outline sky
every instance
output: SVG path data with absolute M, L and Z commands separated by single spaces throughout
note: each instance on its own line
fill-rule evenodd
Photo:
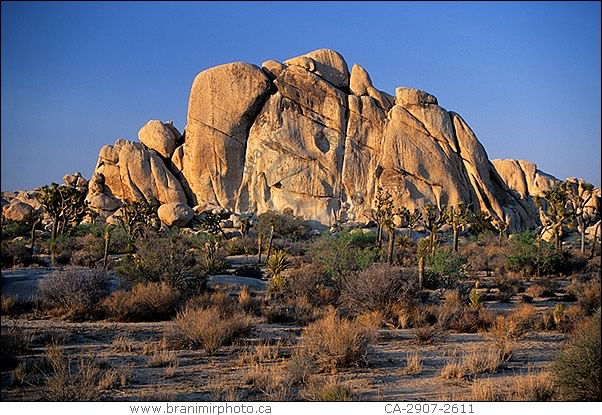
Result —
M 198 72 L 217 65 L 237 61 L 257 64 L 272 59 L 282 61 L 323 47 L 341 52 L 350 68 L 355 62 L 365 67 L 376 87 L 393 95 L 397 86 L 415 87 L 435 95 L 443 108 L 459 113 L 471 127 L 491 158 L 525 159 L 536 163 L 539 169 L 560 178 L 580 177 L 600 187 L 601 178 L 601 2 L 9 2 L 1 1 L 1 191 L 32 189 L 53 182 L 61 183 L 64 174 L 78 172 L 90 179 L 101 147 L 121 138 L 137 141 L 137 132 L 149 119 L 172 120 L 179 131 L 184 131 L 191 83 Z

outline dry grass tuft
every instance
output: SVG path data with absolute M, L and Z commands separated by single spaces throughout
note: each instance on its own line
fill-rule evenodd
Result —
M 119 335 L 113 338 L 110 348 L 113 352 L 124 353 L 131 353 L 135 348 L 135 344 L 133 340 L 129 335 L 125 334 L 126 335 Z
M 181 296 L 180 292 L 165 282 L 149 282 L 136 284 L 130 291 L 116 291 L 103 301 L 102 304 L 109 318 L 113 320 L 126 322 L 133 321 L 158 321 L 170 319 L 175 315 Z
M 309 400 L 325 402 L 334 401 L 338 402 L 345 401 L 352 401 L 357 400 L 357 396 L 353 388 L 346 384 L 341 382 L 333 377 L 325 381 L 312 380 L 302 392 L 303 397 Z
M 179 313 L 173 323 L 171 334 L 176 343 L 181 345 L 193 348 L 202 348 L 210 357 L 222 346 L 227 344 L 239 336 L 249 331 L 254 325 L 253 319 L 246 313 L 239 311 L 226 312 L 217 305 L 213 305 L 208 308 L 197 308 L 189 306 Z
M 421 373 L 423 369 L 422 365 L 422 361 L 419 356 L 419 354 L 417 350 L 414 351 L 407 354 L 406 362 L 405 373 L 409 375 L 417 375 Z
M 330 308 L 324 318 L 313 323 L 306 328 L 302 334 L 300 341 L 300 351 L 314 359 L 320 368 L 327 369 L 355 366 L 365 363 L 369 346 L 374 340 L 376 336 L 376 327 L 370 325 L 357 319 L 349 320 L 337 317 L 335 309 Z

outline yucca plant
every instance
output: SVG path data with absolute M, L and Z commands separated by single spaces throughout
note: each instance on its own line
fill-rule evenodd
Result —
M 287 253 L 283 250 L 278 250 L 268 260 L 267 265 L 268 270 L 272 276 L 271 285 L 271 289 L 274 291 L 279 291 L 283 286 L 285 282 L 285 278 L 282 274 L 282 272 L 289 268 L 290 264 Z

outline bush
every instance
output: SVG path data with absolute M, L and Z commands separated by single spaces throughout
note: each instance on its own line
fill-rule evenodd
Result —
M 295 323 L 305 325 L 317 320 L 323 316 L 323 309 L 314 306 L 307 297 L 302 296 L 300 297 L 281 297 L 272 301 L 262 309 L 262 314 L 268 323 Z
M 284 294 L 293 298 L 299 298 L 304 297 L 308 299 L 312 305 L 316 306 L 328 304 L 334 302 L 338 296 L 338 292 L 333 281 L 319 264 L 303 264 L 301 267 L 290 270 L 289 274 L 284 287 Z
M 112 282 L 112 278 L 110 274 L 98 268 L 92 269 L 83 269 L 72 267 L 66 267 L 65 269 L 52 272 L 39 281 L 39 295 L 42 302 L 45 306 L 73 314 L 93 314 L 98 311 L 97 306 L 102 299 L 109 295 Z
M 150 321 L 159 321 L 171 319 L 175 315 L 180 302 L 181 295 L 180 292 L 164 282 L 137 283 L 131 290 L 125 291 L 117 291 L 113 293 L 107 298 L 103 300 L 102 304 L 108 317 L 117 321 L 127 322 Z
M 2 324 L 0 331 L 1 331 L 0 340 L 0 371 L 13 370 L 18 365 L 18 356 L 23 354 L 31 345 L 32 338 L 24 332 L 23 328 L 17 324 L 10 325 Z
M 77 265 L 89 267 L 94 267 L 98 261 L 102 260 L 104 253 L 104 238 L 90 234 L 82 236 L 75 237 L 75 246 L 71 256 L 71 262 L 73 265 Z
M 592 315 L 601 305 L 601 286 L 599 278 L 598 280 L 594 280 L 583 283 L 579 282 L 575 283 L 570 286 L 568 291 L 576 297 L 580 306 L 586 315 Z
M 301 335 L 300 344 L 301 353 L 313 359 L 322 369 L 333 369 L 343 367 L 357 366 L 366 362 L 368 347 L 374 341 L 376 334 L 376 327 L 368 326 L 357 320 L 349 320 L 337 317 L 335 310 L 331 308 L 325 317 L 313 323 L 306 328 Z
M 359 313 L 367 311 L 381 311 L 387 314 L 391 314 L 393 304 L 400 301 L 404 302 L 409 301 L 414 297 L 417 291 L 417 274 L 411 269 L 391 266 L 386 264 L 373 264 L 372 266 L 362 271 L 349 275 L 342 281 L 340 303 Z
M 569 252 L 559 252 L 552 244 L 542 240 L 538 240 L 532 231 L 527 231 L 516 235 L 510 240 L 509 247 L 509 252 L 506 258 L 506 263 L 509 269 L 520 273 L 527 278 L 534 276 L 540 277 L 559 273 L 565 269 L 570 257 Z
M 32 256 L 30 247 L 27 246 L 26 242 L 21 240 L 11 241 L 5 241 L 4 239 L 1 243 L 1 260 L 2 268 L 15 267 L 21 266 L 24 267 L 31 265 L 34 261 Z
M 258 250 L 258 241 L 254 238 L 247 237 L 243 238 L 235 238 L 228 240 L 225 244 L 225 248 L 229 255 L 256 255 Z
M 1 235 L 2 241 L 9 241 L 21 236 L 30 237 L 32 225 L 24 223 L 11 221 L 2 224 Z
M 469 267 L 465 256 L 455 253 L 448 249 L 436 249 L 433 255 L 427 261 L 425 272 L 425 278 L 424 282 L 425 288 L 431 289 L 446 288 L 452 288 L 460 281 L 468 277 Z
M 192 292 L 199 291 L 204 288 L 205 274 L 198 265 L 193 254 L 189 249 L 189 245 L 185 239 L 175 234 L 168 237 L 151 236 L 140 241 L 137 245 L 137 253 L 117 262 L 114 267 L 118 275 L 133 284 L 141 282 L 165 282 L 182 292 Z
M 179 313 L 174 321 L 172 329 L 172 336 L 175 342 L 181 345 L 196 349 L 197 348 L 203 349 L 208 355 L 212 355 L 222 346 L 229 343 L 237 337 L 249 331 L 254 325 L 252 318 L 244 312 L 238 311 L 227 313 L 218 306 L 214 305 L 207 308 L 198 308 L 191 306 L 187 306 L 184 310 Z
M 570 341 L 559 353 L 556 357 L 554 365 L 554 373 L 555 381 L 559 385 L 563 399 L 572 400 L 600 401 L 601 397 L 601 333 L 600 329 L 601 321 L 599 308 L 592 318 L 583 324 L 575 333 Z
M 273 211 L 265 212 L 258 216 L 258 222 L 254 228 L 255 232 L 263 237 L 265 242 L 270 234 L 270 229 L 273 224 L 274 228 L 274 237 L 280 237 L 290 239 L 295 241 L 309 238 L 311 229 L 302 217 L 296 216 L 292 213 L 292 210 L 285 210 L 281 213 Z
M 341 233 L 336 237 L 327 235 L 323 236 L 316 241 L 312 243 L 309 249 L 309 255 L 313 262 L 320 264 L 323 268 L 327 275 L 336 281 L 340 281 L 343 276 L 350 272 L 356 271 L 360 271 L 369 267 L 382 253 L 379 249 L 375 247 L 375 236 L 371 234 L 365 234 L 362 232 L 350 232 L 346 231 Z

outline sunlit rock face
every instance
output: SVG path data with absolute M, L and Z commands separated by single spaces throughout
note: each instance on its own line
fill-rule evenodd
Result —
M 398 205 L 414 209 L 430 203 L 443 207 L 463 203 L 510 223 L 510 228 L 517 230 L 536 226 L 539 218 L 531 197 L 552 187 L 558 180 L 537 170 L 532 163 L 510 160 L 489 161 L 486 151 L 464 119 L 440 106 L 436 96 L 414 88 L 397 87 L 394 96 L 376 89 L 368 72 L 356 63 L 350 70 L 345 60 L 337 51 L 322 49 L 280 62 L 271 59 L 258 66 L 240 62 L 225 64 L 202 71 L 194 79 L 190 94 L 186 128 L 182 136 L 171 124 L 153 120 L 142 128 L 139 143 L 120 141 L 101 150 L 89 196 L 101 209 L 117 209 L 122 200 L 143 199 L 156 205 L 180 203 L 193 207 L 215 206 L 239 212 L 250 210 L 259 214 L 268 210 L 292 209 L 294 213 L 327 226 L 338 221 L 367 221 L 378 186 L 388 189 Z M 183 212 L 188 212 L 185 206 L 178 205 Z

